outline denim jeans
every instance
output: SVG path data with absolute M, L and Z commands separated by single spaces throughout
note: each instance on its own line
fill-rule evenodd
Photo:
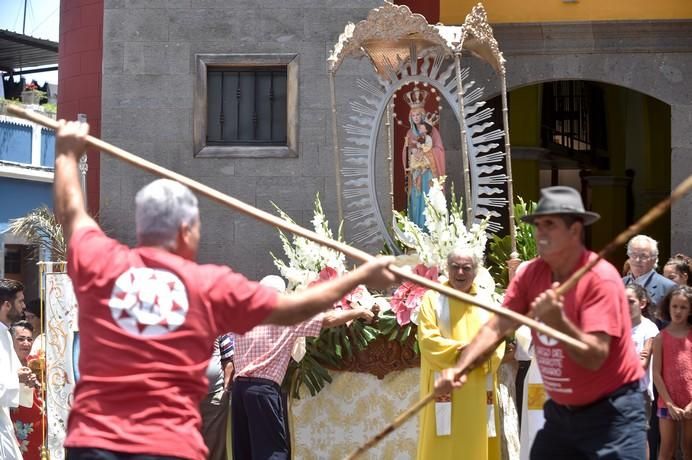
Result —
M 552 460 L 556 459 L 573 460 L 641 460 L 645 458 L 646 446 L 646 424 L 645 405 L 642 393 L 637 389 L 636 385 L 631 385 L 623 390 L 617 390 L 610 396 L 582 408 L 572 408 L 558 404 L 549 399 L 544 406 L 545 424 L 535 437 L 530 456 L 531 460 Z

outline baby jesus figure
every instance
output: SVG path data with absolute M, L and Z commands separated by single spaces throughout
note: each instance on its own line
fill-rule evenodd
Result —
M 409 162 L 409 166 L 411 173 L 412 182 L 417 190 L 421 190 L 421 185 L 422 177 L 425 171 L 431 168 L 431 164 L 427 154 L 432 149 L 433 143 L 432 137 L 428 134 L 430 131 L 430 126 L 426 123 L 422 123 L 417 126 L 420 135 L 417 137 L 417 148 L 411 149 L 411 156 Z

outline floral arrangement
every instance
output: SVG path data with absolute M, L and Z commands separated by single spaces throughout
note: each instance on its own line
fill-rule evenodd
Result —
M 26 83 L 24 90 L 27 91 L 38 91 L 39 89 L 38 85 L 33 81 L 27 84 Z
M 300 389 L 305 386 L 313 396 L 332 380 L 328 368 L 339 369 L 359 351 L 363 350 L 380 337 L 388 341 L 397 341 L 403 349 L 409 349 L 418 354 L 418 344 L 416 340 L 417 316 L 424 293 L 428 289 L 405 281 L 395 291 L 389 301 L 380 295 L 371 293 L 363 286 L 358 287 L 335 303 L 335 308 L 372 307 L 376 305 L 379 310 L 377 321 L 371 325 L 357 320 L 350 324 L 323 330 L 319 337 L 306 339 L 306 353 L 302 360 L 291 362 L 283 384 L 293 397 L 300 398 Z M 403 215 L 395 212 L 395 231 L 399 242 L 410 249 L 412 253 L 397 258 L 414 273 L 436 281 L 445 279 L 447 254 L 455 247 L 464 246 L 474 248 L 482 258 L 487 240 L 486 221 L 473 224 L 469 230 L 464 224 L 461 201 L 452 200 L 448 210 L 442 180 L 434 180 L 426 200 L 425 214 L 427 231 L 422 230 Z M 301 290 L 313 284 L 329 280 L 346 273 L 345 257 L 338 252 L 297 236 L 291 238 L 280 232 L 285 259 L 280 259 L 272 254 L 276 266 L 287 281 L 289 291 Z M 311 222 L 316 233 L 327 238 L 333 237 L 318 196 L 314 203 L 314 213 Z M 286 220 L 294 222 L 289 216 L 277 207 L 278 213 Z M 340 228 L 337 239 L 343 241 Z
M 341 275 L 346 271 L 344 266 L 345 256 L 339 252 L 301 237 L 295 236 L 290 240 L 284 233 L 279 231 L 284 253 L 288 259 L 288 264 L 272 254 L 276 266 L 282 275 L 288 282 L 287 291 L 301 290 L 320 279 L 320 276 L 332 276 L 327 273 L 333 272 L 334 276 Z M 314 215 L 311 222 L 316 233 L 323 237 L 332 239 L 333 235 L 323 211 L 318 195 L 314 203 Z M 292 223 L 296 223 L 293 219 L 275 205 L 280 217 Z M 338 240 L 343 242 L 341 227 L 338 232 Z M 330 270 L 322 275 L 324 269 Z
M 473 249 L 481 260 L 483 259 L 487 238 L 487 220 L 472 224 L 469 230 L 464 223 L 462 201 L 451 199 L 449 210 L 444 191 L 444 177 L 433 180 L 425 201 L 424 217 L 428 232 L 425 231 L 409 220 L 401 213 L 394 211 L 395 223 L 395 236 L 401 244 L 408 247 L 416 253 L 420 262 L 411 269 L 414 273 L 436 281 L 445 279 L 447 267 L 446 260 L 449 253 L 456 247 L 468 247 Z M 417 323 L 417 316 L 423 295 L 427 289 L 410 282 L 405 282 L 395 292 L 391 301 L 392 310 L 396 313 L 397 321 L 400 326 L 405 326 L 410 322 Z
M 287 372 L 284 383 L 294 397 L 299 397 L 300 389 L 304 385 L 313 396 L 322 389 L 326 383 L 331 382 L 331 377 L 324 364 L 338 368 L 342 361 L 352 357 L 354 351 L 364 349 L 380 334 L 376 328 L 361 321 L 353 321 L 349 324 L 323 330 L 318 338 L 306 338 L 306 353 L 299 362 L 292 361 Z M 280 230 L 282 245 L 287 261 L 283 261 L 272 254 L 276 266 L 282 275 L 288 282 L 287 291 L 298 291 L 316 283 L 324 282 L 346 273 L 345 256 L 339 252 L 323 246 L 301 237 L 295 236 L 290 239 Z M 348 309 L 358 307 L 371 309 L 376 305 L 380 311 L 389 309 L 389 305 L 384 298 L 375 296 L 363 285 L 357 287 L 335 303 L 334 308 Z M 316 233 L 321 236 L 332 239 L 333 235 L 318 196 L 315 198 L 313 218 L 311 222 Z M 295 223 L 286 213 L 277 207 L 280 216 L 290 222 Z M 343 241 L 340 228 L 337 240 Z
M 391 299 L 391 309 L 396 315 L 397 322 L 400 326 L 404 326 L 410 323 L 418 324 L 417 317 L 423 296 L 428 289 L 410 281 L 406 281 L 395 291 Z M 427 267 L 423 264 L 418 264 L 413 270 L 414 274 L 419 275 L 434 281 L 438 281 L 438 267 Z

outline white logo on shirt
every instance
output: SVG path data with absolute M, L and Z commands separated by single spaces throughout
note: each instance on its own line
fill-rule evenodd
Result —
M 544 345 L 550 347 L 552 347 L 558 344 L 558 340 L 544 334 L 540 333 L 536 333 L 537 336 L 540 342 Z
M 132 334 L 140 336 L 159 336 L 175 330 L 184 323 L 189 307 L 186 289 L 180 278 L 168 271 L 143 267 L 136 267 L 128 270 L 119 276 L 116 281 L 109 302 L 112 317 L 119 326 Z

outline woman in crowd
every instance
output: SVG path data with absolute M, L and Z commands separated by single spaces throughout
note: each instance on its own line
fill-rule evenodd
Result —
M 15 426 L 15 431 L 24 460 L 40 460 L 43 441 L 43 404 L 38 389 L 33 389 L 33 404 L 29 407 L 25 407 L 21 401 L 19 407 L 11 410 L 11 418 Z M 23 366 L 32 367 L 32 358 L 30 354 L 33 342 L 33 326 L 28 321 L 22 320 L 12 325 L 11 330 L 15 351 Z

